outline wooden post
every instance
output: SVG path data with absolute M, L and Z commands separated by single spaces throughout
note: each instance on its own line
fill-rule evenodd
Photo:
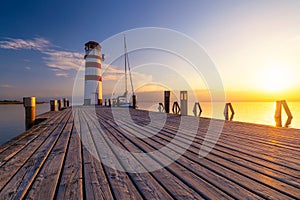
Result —
M 165 112 L 168 113 L 170 112 L 170 91 L 164 91 L 164 104 Z
M 172 112 L 175 114 L 179 114 L 179 113 L 181 110 L 177 101 L 176 100 L 173 104 L 172 108 Z
M 276 107 L 275 114 L 275 118 L 281 118 L 281 109 L 282 105 L 281 107 L 281 101 L 276 101 Z
M 61 99 L 59 100 L 58 101 L 58 110 L 62 110 L 62 99 Z
M 186 116 L 188 115 L 188 96 L 187 91 L 180 91 L 180 103 L 181 115 Z
M 276 105 L 275 116 L 274 116 L 277 128 L 278 127 L 282 127 L 282 107 L 283 107 L 288 117 L 287 121 L 286 122 L 285 127 L 288 127 L 291 123 L 291 121 L 293 117 L 289 108 L 287 104 L 286 100 L 282 100 L 280 101 L 276 101 Z
M 23 98 L 23 102 L 25 109 L 25 124 L 26 130 L 30 129 L 34 124 L 36 117 L 36 98 L 34 97 L 25 97 Z
M 224 112 L 225 120 L 228 120 L 229 119 L 228 114 L 228 103 L 225 104 Z
M 56 106 L 57 108 L 57 100 L 50 100 L 50 111 L 57 111 Z
M 199 116 L 199 118 L 202 112 L 202 109 L 199 102 L 195 102 L 193 110 L 194 116 Z M 199 114 L 197 114 L 198 112 L 197 111 L 199 108 Z
M 105 99 L 104 104 L 106 108 L 107 105 L 107 99 Z
M 108 106 L 111 107 L 111 99 L 109 99 L 108 102 Z
M 67 101 L 68 99 L 67 98 L 63 98 L 63 107 L 66 108 L 67 106 Z
M 282 108 L 282 104 L 281 106 L 282 101 L 276 101 L 276 105 L 275 116 L 274 116 L 277 128 L 278 127 L 282 127 L 282 119 L 281 115 L 282 111 L 281 112 Z
M 288 117 L 289 118 L 293 118 L 293 117 L 289 108 L 287 104 L 286 100 L 284 100 L 281 102 L 284 109 Z
M 158 108 L 159 112 L 163 112 L 164 110 L 164 105 L 161 103 L 160 102 Z
M 69 101 L 68 99 L 67 101 L 67 107 L 69 107 L 70 106 Z
M 234 111 L 231 103 L 226 103 L 225 106 L 224 110 L 224 114 L 225 120 L 229 120 L 229 108 L 231 112 L 231 114 L 230 120 L 232 120 L 235 113 Z
M 137 99 L 136 95 L 132 95 L 132 99 L 133 109 L 136 109 L 137 107 Z

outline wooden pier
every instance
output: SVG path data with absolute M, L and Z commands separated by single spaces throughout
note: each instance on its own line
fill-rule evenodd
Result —
M 201 118 L 197 134 L 193 142 L 181 157 L 171 164 L 155 171 L 142 173 L 130 173 L 114 169 L 100 162 L 100 158 L 91 153 L 87 150 L 93 149 L 96 154 L 102 151 L 108 152 L 113 151 L 108 144 L 99 145 L 89 133 L 96 126 L 89 117 L 87 112 L 77 108 L 76 112 L 80 122 L 80 131 L 74 126 L 74 116 L 70 107 L 61 111 L 51 111 L 38 117 L 47 119 L 10 141 L 0 146 L 0 199 L 127 199 L 288 199 L 300 199 L 300 130 L 285 128 L 276 128 L 268 126 L 237 122 L 225 121 L 222 133 L 213 150 L 204 158 L 199 157 L 199 150 L 208 128 L 211 119 Z M 110 107 L 96 107 L 97 119 L 102 128 L 102 133 L 114 144 L 125 150 L 132 152 L 152 152 L 169 143 L 174 138 L 181 116 L 168 114 L 167 122 L 163 125 L 163 129 L 151 137 L 131 137 L 130 132 L 145 135 L 155 130 L 155 124 L 149 128 L 149 112 L 138 110 L 130 110 L 133 123 L 124 117 L 127 132 L 119 128 L 114 121 Z M 186 128 L 186 133 L 181 133 L 177 139 L 178 149 L 191 137 L 189 128 Z M 121 167 L 125 165 L 126 160 L 116 156 L 114 159 Z M 89 147 L 82 143 L 82 138 L 87 139 Z M 158 161 L 153 156 L 153 162 Z

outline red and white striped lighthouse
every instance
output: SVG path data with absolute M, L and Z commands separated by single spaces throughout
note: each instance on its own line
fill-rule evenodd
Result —
M 102 58 L 101 57 L 101 47 L 98 42 L 90 41 L 85 44 L 85 77 L 84 98 L 84 104 L 87 105 L 102 105 L 102 81 L 101 62 Z

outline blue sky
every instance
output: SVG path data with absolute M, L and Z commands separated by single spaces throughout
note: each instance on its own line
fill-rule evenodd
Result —
M 225 88 L 228 92 L 228 98 L 234 98 L 238 92 L 256 91 L 262 87 L 266 88 L 262 93 L 270 92 L 274 95 L 270 85 L 274 85 L 274 80 L 260 82 L 261 76 L 267 76 L 272 69 L 278 70 L 277 76 L 283 70 L 289 71 L 280 83 L 286 85 L 286 90 L 300 86 L 298 79 L 290 77 L 295 73 L 299 73 L 300 33 L 300 1 L 200 1 L 193 0 L 185 1 L 172 0 L 166 1 L 151 0 L 141 1 L 64 1 L 53 0 L 49 1 L 24 1 L 6 0 L 1 2 L 0 13 L 0 65 L 1 69 L 0 80 L 0 99 L 20 99 L 24 96 L 31 95 L 44 98 L 71 96 L 74 79 L 79 66 L 82 62 L 81 57 L 84 43 L 90 40 L 101 42 L 114 35 L 129 29 L 144 27 L 159 27 L 173 29 L 183 33 L 193 38 L 203 46 L 214 61 L 222 78 Z M 265 69 L 264 74 L 259 73 L 259 69 Z M 290 99 L 296 99 L 291 94 Z

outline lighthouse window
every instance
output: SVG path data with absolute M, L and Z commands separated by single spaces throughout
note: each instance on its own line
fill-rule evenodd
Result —
M 91 43 L 90 48 L 94 48 L 94 45 L 92 44 Z

